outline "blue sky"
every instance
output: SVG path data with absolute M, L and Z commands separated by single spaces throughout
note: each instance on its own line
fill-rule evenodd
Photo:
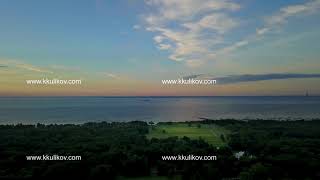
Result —
M 299 0 L 277 1 L 251 0 L 236 1 L 230 0 L 200 0 L 196 1 L 188 0 L 119 0 L 115 1 L 107 0 L 62 0 L 48 1 L 26 0 L 1 0 L 0 5 L 0 63 L 13 68 L 9 70 L 14 71 L 12 79 L 14 85 L 5 85 L 10 88 L 23 89 L 23 85 L 19 86 L 24 72 L 22 67 L 33 67 L 25 69 L 31 77 L 65 77 L 84 78 L 89 85 L 87 91 L 82 91 L 78 93 L 87 95 L 100 85 L 107 88 L 114 77 L 123 78 L 123 84 L 119 83 L 119 89 L 123 88 L 123 95 L 137 94 L 137 92 L 145 92 L 137 85 L 130 88 L 125 85 L 128 81 L 141 83 L 143 88 L 150 87 L 149 94 L 159 95 L 160 79 L 173 79 L 194 74 L 208 74 L 212 76 L 222 76 L 248 74 L 292 73 L 320 73 L 319 47 L 320 35 L 320 4 L 319 0 Z M 296 82 L 292 79 L 282 80 L 288 86 L 287 90 L 270 89 L 266 94 L 288 93 L 293 94 L 305 90 L 300 87 L 308 85 L 316 94 L 320 94 L 320 86 L 313 83 L 320 78 L 314 78 Z M 190 90 L 191 94 L 224 95 L 224 90 L 200 88 L 196 90 Z M 244 89 L 230 94 L 247 94 L 251 92 Z M 170 90 L 165 88 L 166 95 L 175 92 L 174 88 Z M 8 74 L 8 70 L 0 70 L 2 77 Z M 297 90 L 293 91 L 291 84 L 297 84 Z M 260 86 L 271 86 L 274 80 L 270 80 L 269 84 Z M 104 95 L 104 92 L 93 91 L 98 94 Z M 188 90 L 183 90 L 184 95 L 188 95 Z M 5 95 L 9 90 L 0 93 Z M 31 72 L 33 68 L 39 71 Z M 16 95 L 21 92 L 16 90 Z M 54 73 L 48 75 L 49 71 Z

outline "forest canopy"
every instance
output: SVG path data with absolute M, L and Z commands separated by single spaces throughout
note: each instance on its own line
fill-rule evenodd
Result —
M 213 144 L 207 142 L 205 138 L 179 137 L 174 136 L 163 138 L 147 137 L 152 127 L 174 125 L 179 123 L 162 123 L 156 124 L 136 121 L 125 123 L 109 123 L 105 122 L 97 123 L 87 123 L 79 125 L 45 125 L 41 124 L 33 125 L 0 125 L 0 178 L 56 178 L 65 177 L 93 179 L 98 179 L 102 177 L 110 179 L 137 177 L 159 177 L 181 179 L 225 179 L 229 178 L 252 179 L 319 179 L 320 175 L 318 171 L 320 166 L 320 120 L 306 121 L 272 121 L 252 120 L 248 121 L 228 120 L 205 120 L 200 122 L 187 122 L 189 126 L 196 128 L 207 128 L 211 125 L 227 129 L 230 133 L 218 137 L 227 144 L 218 148 Z M 165 161 L 160 158 L 164 155 L 181 155 L 179 154 L 208 155 L 217 155 L 217 161 Z M 25 156 L 32 155 L 44 155 L 42 154 L 56 155 L 81 155 L 81 161 L 27 161 Z M 241 157 L 236 157 L 235 153 L 243 152 Z

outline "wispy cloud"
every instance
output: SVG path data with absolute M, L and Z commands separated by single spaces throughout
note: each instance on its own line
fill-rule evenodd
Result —
M 190 66 L 198 66 L 209 60 L 215 60 L 251 43 L 255 42 L 268 33 L 272 32 L 287 22 L 293 17 L 303 16 L 317 12 L 320 8 L 320 0 L 310 0 L 304 3 L 289 5 L 278 10 L 262 19 L 263 25 L 259 27 L 251 27 L 255 33 L 249 34 L 245 34 L 230 42 L 225 40 L 226 36 L 239 28 L 241 24 L 242 20 L 234 16 L 233 12 L 241 10 L 241 6 L 239 1 L 231 0 L 200 0 L 196 1 L 192 0 L 146 0 L 147 4 L 153 11 L 143 17 L 146 23 L 146 30 L 153 32 L 155 35 L 153 39 L 159 50 L 165 50 L 169 52 L 169 59 L 184 62 Z
M 108 73 L 110 74 L 107 74 L 108 77 L 112 78 L 116 78 L 118 77 L 114 74 Z
M 74 66 L 76 67 L 72 67 L 61 65 L 52 65 L 51 64 L 50 69 L 56 70 L 67 71 L 79 71 L 82 69 L 80 67 Z
M 268 74 L 249 74 L 235 75 L 231 75 L 219 77 L 215 77 L 211 75 L 202 74 L 194 75 L 183 77 L 185 79 L 191 79 L 189 78 L 198 79 L 196 78 L 203 79 L 212 79 L 217 80 L 217 84 L 230 84 L 244 82 L 262 81 L 271 80 L 284 79 L 303 78 L 320 78 L 320 74 L 311 74 L 291 73 L 270 73 Z
M 212 53 L 216 46 L 223 43 L 223 35 L 228 32 L 240 24 L 236 19 L 229 16 L 228 12 L 236 11 L 240 9 L 240 5 L 236 3 L 226 0 L 200 0 L 196 1 L 190 0 L 150 0 L 146 3 L 156 11 L 144 17 L 144 19 L 147 25 L 146 29 L 155 33 L 154 40 L 160 50 L 166 50 L 170 52 L 169 59 L 177 61 L 183 61 L 192 66 L 200 63 L 196 62 L 206 59 L 212 59 L 216 55 Z
M 265 35 L 279 29 L 280 28 L 286 23 L 288 23 L 291 18 L 309 15 L 313 14 L 319 11 L 320 7 L 320 0 L 310 0 L 306 2 L 301 4 L 299 4 L 289 5 L 282 8 L 273 14 L 264 18 L 264 24 L 263 26 L 256 29 L 256 33 L 241 40 L 228 47 L 226 47 L 220 50 L 220 54 L 224 55 L 225 54 L 251 43 L 256 41 L 258 40 Z
M 19 63 L 18 63 L 14 65 L 17 66 L 15 67 L 22 69 L 31 71 L 35 72 L 44 73 L 53 73 L 53 72 L 46 69 L 37 67 L 29 64 Z
M 0 65 L 0 68 L 7 68 L 9 66 L 5 65 Z
M 133 29 L 137 30 L 141 28 L 141 26 L 136 24 L 136 25 L 133 26 Z
M 120 76 L 113 73 L 104 73 L 106 72 L 102 73 L 102 75 L 106 76 L 111 79 L 116 79 L 120 78 Z
M 16 68 L 30 71 L 34 72 L 43 73 L 53 73 L 53 72 L 46 68 L 39 67 L 29 64 L 19 61 L 15 60 L 14 60 L 0 60 L 0 61 L 3 65 L 1 66 L 8 67 L 12 67 Z
M 320 9 L 320 0 L 310 0 L 302 4 L 296 4 L 287 6 L 282 8 L 277 12 L 272 15 L 265 18 L 265 23 L 264 27 L 257 29 L 257 35 L 263 35 L 277 28 L 287 22 L 290 18 L 295 17 L 308 15 L 312 14 L 316 12 Z

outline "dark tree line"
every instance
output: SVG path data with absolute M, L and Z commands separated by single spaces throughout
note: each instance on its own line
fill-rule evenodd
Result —
M 119 177 L 164 176 L 183 179 L 226 179 L 230 178 L 253 179 L 320 179 L 319 169 L 320 165 L 320 121 L 288 121 L 284 122 L 274 121 L 250 121 L 222 120 L 218 121 L 206 120 L 201 122 L 207 124 L 213 123 L 231 130 L 232 134 L 228 136 L 223 136 L 224 141 L 228 142 L 229 146 L 218 149 L 201 140 L 192 140 L 186 137 L 182 138 L 172 137 L 165 139 L 154 139 L 148 140 L 146 137 L 149 127 L 148 123 L 140 122 L 118 123 L 88 123 L 81 125 L 0 125 L 0 178 L 39 178 L 54 179 L 65 177 L 84 179 L 113 179 Z M 41 154 L 76 155 L 82 155 L 82 161 L 26 161 L 26 155 L 43 155 Z M 180 154 L 209 155 L 217 155 L 217 161 L 163 161 L 160 156 L 167 155 L 178 155 Z M 244 151 L 244 155 L 238 159 L 234 156 L 234 152 Z

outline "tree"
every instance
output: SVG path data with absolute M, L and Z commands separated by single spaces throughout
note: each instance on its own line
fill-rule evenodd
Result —
M 221 134 L 220 137 L 223 142 L 225 142 L 225 138 L 223 134 Z

